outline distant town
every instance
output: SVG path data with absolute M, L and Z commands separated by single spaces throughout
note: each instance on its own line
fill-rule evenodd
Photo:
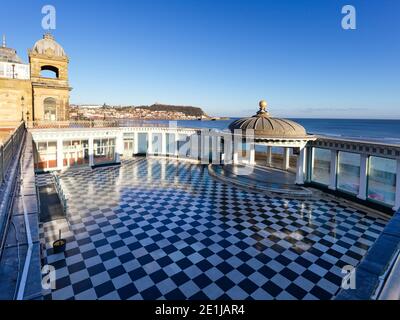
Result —
M 165 120 L 216 120 L 225 119 L 227 118 L 212 117 L 208 116 L 201 108 L 189 106 L 183 106 L 169 105 L 157 103 L 149 106 L 113 106 L 105 104 L 101 105 L 70 105 L 69 115 L 71 120 L 82 120 L 127 119 Z

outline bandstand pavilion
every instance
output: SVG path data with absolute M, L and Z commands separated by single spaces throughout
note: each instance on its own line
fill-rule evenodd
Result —
M 306 155 L 305 148 L 308 142 L 316 140 L 315 136 L 307 134 L 305 128 L 299 124 L 290 120 L 272 117 L 267 110 L 267 102 L 263 100 L 259 103 L 260 110 L 254 116 L 240 119 L 235 121 L 230 124 L 229 129 L 235 134 L 242 134 L 244 136 L 251 134 L 254 140 L 250 147 L 249 164 L 255 164 L 255 146 L 263 146 L 267 147 L 267 165 L 271 165 L 272 161 L 272 147 L 278 147 L 283 148 L 282 169 L 287 171 L 289 168 L 290 152 L 292 148 L 293 153 L 298 155 L 296 167 L 296 184 L 303 184 L 306 163 L 305 159 Z M 237 150 L 233 152 L 233 163 L 239 163 Z

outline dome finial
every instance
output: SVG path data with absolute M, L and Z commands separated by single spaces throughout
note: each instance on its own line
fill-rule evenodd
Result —
M 267 106 L 267 102 L 265 100 L 261 100 L 259 103 L 259 111 L 257 112 L 257 116 L 269 116 L 269 114 L 266 110 Z
M 260 111 L 265 112 L 267 107 L 267 102 L 265 100 L 261 100 L 259 103 Z
M 46 32 L 43 37 L 43 39 L 46 39 L 55 40 L 53 35 L 49 32 Z

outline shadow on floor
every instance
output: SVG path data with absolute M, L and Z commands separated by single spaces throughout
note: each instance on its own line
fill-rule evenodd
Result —
M 47 184 L 49 185 L 39 187 L 40 207 L 40 222 L 43 223 L 63 218 L 65 218 L 65 216 L 61 202 L 55 188 L 54 184 Z
M 225 181 L 240 186 L 258 191 L 272 192 L 292 196 L 307 197 L 312 196 L 312 192 L 305 188 L 295 184 L 295 175 L 292 173 L 272 168 L 255 166 L 251 167 L 251 172 L 248 172 L 244 175 L 240 173 L 243 166 L 231 165 L 226 165 L 222 166 L 211 166 L 210 169 L 212 175 Z

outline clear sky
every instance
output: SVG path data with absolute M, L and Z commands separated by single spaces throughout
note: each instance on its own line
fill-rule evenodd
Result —
M 50 3 L 57 8 L 57 28 L 53 33 L 70 58 L 71 103 L 103 103 L 129 105 L 151 104 L 155 102 L 199 106 L 212 115 L 242 116 L 255 114 L 259 99 L 267 99 L 271 113 L 276 116 L 298 117 L 351 118 L 400 118 L 400 0 L 277 0 L 273 1 L 239 0 L 150 0 L 134 1 L 75 0 L 61 1 L 14 0 L 1 2 L 0 33 L 7 34 L 7 45 L 16 49 L 23 60 L 27 62 L 27 49 L 43 36 L 41 7 Z M 357 14 L 357 30 L 342 30 L 342 7 L 347 4 L 355 6 Z

